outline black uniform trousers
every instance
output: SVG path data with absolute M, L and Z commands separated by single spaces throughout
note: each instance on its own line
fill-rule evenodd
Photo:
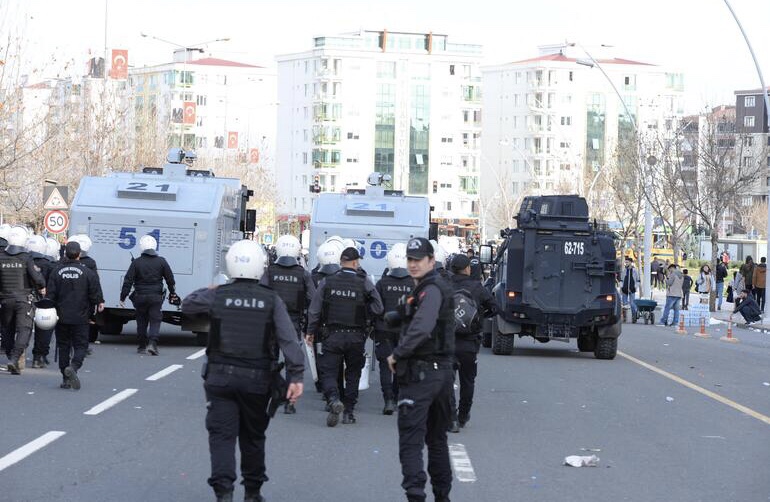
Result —
M 329 333 L 322 341 L 322 354 L 319 355 L 318 364 L 324 395 L 329 402 L 339 399 L 342 393 L 338 383 L 338 375 L 343 363 L 345 364 L 345 383 L 344 394 L 341 399 L 347 411 L 353 411 L 357 402 L 359 381 L 365 361 L 364 355 L 366 336 L 363 330 L 342 330 L 329 328 Z
M 57 323 L 56 328 L 56 343 L 59 367 L 62 373 L 67 366 L 72 366 L 76 371 L 82 366 L 88 348 L 89 324 L 71 324 Z M 69 358 L 72 352 L 72 359 Z
M 237 478 L 235 463 L 235 451 L 236 439 L 240 450 L 242 483 L 249 491 L 259 491 L 263 483 L 268 480 L 265 465 L 265 432 L 269 424 L 270 419 L 267 413 L 271 376 L 269 371 L 236 367 L 209 363 L 204 385 L 207 403 L 206 427 L 209 434 L 209 444 L 211 467 L 211 475 L 208 482 L 217 494 L 231 492 Z
M 0 300 L 0 314 L 2 321 L 4 340 L 7 339 L 3 347 L 11 360 L 19 359 L 29 343 L 32 333 L 34 310 L 32 303 L 32 296 L 28 294 L 19 294 L 11 297 Z
M 148 341 L 153 341 L 158 342 L 159 331 L 162 320 L 162 314 L 161 310 L 164 298 L 162 294 L 149 294 L 135 293 L 134 297 L 132 301 L 135 309 L 139 347 L 146 347 Z
M 50 351 L 50 343 L 55 329 L 41 329 L 35 326 L 34 337 L 34 344 L 32 353 L 34 357 L 47 357 Z
M 480 338 L 477 336 L 472 339 L 462 337 L 458 335 L 455 339 L 455 354 L 457 374 L 459 377 L 459 405 L 457 407 L 454 390 L 451 394 L 451 407 L 453 420 L 457 418 L 456 412 L 460 415 L 469 415 L 472 404 L 475 388 L 475 379 L 477 375 L 477 358 L 480 348 Z
M 398 384 L 396 379 L 391 371 L 387 362 L 387 357 L 392 354 L 393 350 L 397 344 L 399 336 L 399 332 L 375 331 L 374 336 L 374 348 L 375 356 L 379 364 L 379 368 L 380 384 L 383 397 L 386 400 L 394 400 L 398 394 Z
M 425 486 L 428 478 L 424 469 L 422 453 L 426 444 L 428 449 L 428 471 L 436 500 L 447 499 L 451 488 L 452 475 L 447 440 L 447 429 L 450 423 L 450 402 L 452 390 L 453 375 L 452 364 L 448 363 L 435 369 L 430 362 L 428 367 L 411 372 L 413 381 L 399 380 L 399 412 L 398 419 L 399 441 L 399 454 L 403 478 L 402 485 L 409 501 L 426 501 Z

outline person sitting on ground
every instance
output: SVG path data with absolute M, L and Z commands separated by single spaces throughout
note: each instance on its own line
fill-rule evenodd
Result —
M 740 312 L 745 320 L 747 325 L 760 321 L 761 321 L 760 310 L 758 305 L 748 289 L 743 289 L 736 299 L 734 313 Z

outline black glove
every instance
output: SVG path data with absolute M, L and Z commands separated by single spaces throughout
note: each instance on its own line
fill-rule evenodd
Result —
M 168 299 L 169 304 L 176 306 L 182 305 L 181 304 L 181 298 L 175 293 L 170 293 Z

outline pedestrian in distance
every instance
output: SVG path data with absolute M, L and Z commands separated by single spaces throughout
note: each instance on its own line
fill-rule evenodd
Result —
M 625 259 L 625 267 L 622 273 L 621 287 L 622 303 L 624 306 L 629 305 L 631 309 L 633 318 L 637 316 L 637 308 L 635 300 L 635 294 L 639 287 L 640 282 L 639 273 L 634 265 L 634 261 L 629 255 Z
M 741 265 L 739 271 L 744 280 L 744 288 L 751 292 L 752 292 L 753 288 L 753 274 L 755 266 L 752 256 L 746 256 L 745 263 Z
M 759 307 L 760 311 L 764 312 L 765 306 L 766 280 L 767 270 L 766 257 L 760 257 L 760 263 L 754 267 L 752 280 L 754 297 Z
M 388 358 L 389 367 L 396 374 L 399 384 L 398 418 L 399 452 L 403 478 L 402 485 L 409 502 L 426 501 L 425 487 L 427 478 L 423 462 L 423 448 L 428 445 L 428 470 L 435 500 L 439 502 L 448 502 L 452 479 L 447 439 L 447 431 L 451 418 L 451 399 L 454 365 L 455 320 L 453 291 L 450 285 L 439 276 L 436 267 L 433 247 L 426 238 L 412 238 L 407 244 L 408 271 L 417 284 L 398 313 L 403 323 L 399 344 Z
M 65 259 L 51 272 L 47 288 L 47 298 L 51 300 L 55 306 L 58 318 L 55 330 L 58 361 L 63 380 L 60 388 L 79 390 L 81 385 L 78 373 L 83 364 L 88 346 L 89 323 L 94 307 L 100 312 L 104 310 L 104 303 L 98 283 L 98 278 L 93 271 L 79 261 L 80 247 L 79 242 L 71 241 L 65 245 Z M 69 355 L 73 353 L 71 360 Z
M 404 243 L 397 243 L 392 246 L 386 257 L 388 265 L 388 272 L 382 276 L 375 286 L 382 300 L 384 313 L 397 311 L 399 305 L 403 304 L 404 298 L 410 294 L 414 286 L 414 281 L 407 270 L 406 247 Z M 383 316 L 377 316 L 375 322 L 373 335 L 375 356 L 379 365 L 380 382 L 384 405 L 382 413 L 386 415 L 392 415 L 397 408 L 396 401 L 398 390 L 398 383 L 391 372 L 387 362 L 387 358 L 397 346 L 400 330 L 400 326 L 391 326 L 386 323 Z
M 301 252 L 301 245 L 298 239 L 291 235 L 282 235 L 276 243 L 276 261 L 268 266 L 267 270 L 262 280 L 263 284 L 273 289 L 283 301 L 298 335 L 297 341 L 301 344 L 301 336 L 307 323 L 307 307 L 310 303 L 315 293 L 315 286 L 312 280 L 310 273 L 301 266 L 298 260 Z M 293 403 L 285 403 L 284 414 L 293 414 L 297 412 Z
M 668 273 L 666 279 L 666 300 L 665 307 L 660 320 L 659 324 L 664 326 L 669 325 L 676 326 L 679 320 L 680 304 L 682 293 L 683 276 L 675 263 L 668 266 Z M 673 318 L 670 324 L 667 323 L 669 313 L 673 308 Z
M 481 322 L 483 318 L 489 318 L 498 315 L 498 308 L 492 295 L 482 286 L 481 282 L 471 276 L 472 265 L 470 259 L 459 253 L 451 260 L 451 285 L 454 291 L 455 311 L 455 364 L 459 378 L 459 400 L 457 407 L 453 390 L 451 394 L 451 421 L 449 431 L 456 433 L 469 422 L 475 387 L 475 381 L 477 374 L 477 359 L 481 344 Z
M 682 301 L 682 310 L 688 310 L 689 304 L 689 298 L 693 283 L 692 277 L 688 274 L 688 269 L 683 269 L 683 283 L 682 288 L 683 292 Z
M 125 275 L 120 295 L 120 307 L 125 308 L 124 302 L 127 297 L 132 301 L 136 315 L 138 346 L 137 353 L 142 354 L 159 355 L 158 345 L 160 325 L 162 321 L 162 307 L 164 300 L 163 280 L 169 289 L 169 302 L 178 305 L 179 298 L 175 291 L 175 280 L 172 270 L 165 259 L 157 254 L 158 243 L 152 235 L 144 235 L 139 239 L 140 257 L 133 259 Z
M 44 277 L 27 252 L 25 247 L 28 237 L 27 229 L 20 227 L 12 227 L 7 234 L 7 247 L 0 252 L 0 312 L 2 324 L 3 347 L 9 360 L 7 368 L 12 375 L 20 375 L 24 364 L 22 359 L 32 334 L 34 312 L 33 299 L 33 292 L 37 291 L 41 296 L 46 294 Z
M 715 271 L 716 299 L 717 299 L 716 306 L 716 310 L 721 310 L 723 300 L 724 292 L 724 282 L 728 275 L 728 271 L 726 265 L 721 258 L 717 263 Z
M 709 302 L 709 296 L 715 288 L 715 278 L 711 271 L 709 264 L 704 264 L 700 269 L 698 279 L 695 281 L 696 289 L 700 296 L 700 304 L 706 304 Z
M 193 315 L 208 314 L 211 328 L 206 349 L 207 359 L 202 372 L 207 403 L 206 427 L 209 435 L 211 475 L 208 479 L 218 502 L 231 502 L 236 479 L 235 448 L 237 440 L 240 451 L 242 483 L 245 487 L 245 502 L 264 502 L 261 492 L 263 484 L 268 480 L 265 464 L 265 432 L 276 409 L 287 400 L 294 405 L 303 392 L 304 355 L 297 341 L 297 334 L 284 303 L 277 293 L 259 282 L 266 270 L 267 256 L 257 242 L 244 240 L 232 244 L 225 257 L 228 275 L 234 280 L 228 284 L 199 289 L 187 296 L 182 303 L 182 313 Z M 278 362 L 279 350 L 283 352 L 289 383 L 280 375 L 281 366 Z
M 733 313 L 740 313 L 744 319 L 747 326 L 748 325 L 761 321 L 761 310 L 748 289 L 744 289 L 739 293 L 735 303 Z M 730 318 L 732 321 L 732 314 Z
M 328 404 L 327 426 L 335 428 L 342 413 L 342 424 L 356 424 L 355 409 L 358 396 L 358 386 L 365 360 L 365 346 L 368 318 L 382 314 L 383 308 L 381 298 L 374 285 L 367 277 L 358 272 L 360 256 L 356 247 L 346 247 L 340 255 L 341 269 L 336 273 L 321 280 L 309 308 L 306 341 L 310 345 L 318 338 L 321 344 L 318 363 L 323 392 Z M 341 395 L 338 376 L 344 362 L 345 394 Z

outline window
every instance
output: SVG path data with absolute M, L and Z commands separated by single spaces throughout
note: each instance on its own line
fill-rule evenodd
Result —
M 359 132 L 355 131 L 356 132 L 348 132 L 347 134 L 347 138 L 350 139 L 359 139 Z
M 453 138 L 451 137 L 442 137 L 441 140 L 442 143 L 451 143 L 453 142 Z
M 569 81 L 573 81 L 573 71 L 569 71 L 569 75 L 568 77 Z
M 561 122 L 560 122 L 562 126 L 567 126 L 571 125 L 571 117 L 569 116 L 562 116 L 561 118 Z
M 450 201 L 446 201 L 445 204 L 445 210 L 447 211 L 451 211 L 452 209 L 452 202 Z
M 449 65 L 449 74 L 451 75 L 455 75 L 455 65 Z
M 750 156 L 744 156 L 742 160 L 742 166 L 745 167 L 749 167 L 751 164 L 751 160 L 752 160 Z
M 386 61 L 378 61 L 377 64 L 377 78 L 395 78 L 396 74 L 396 62 Z
M 748 137 L 744 137 L 743 144 L 745 147 L 749 147 L 753 146 L 753 137 L 751 136 L 746 136 Z
M 753 116 L 745 116 L 744 119 L 744 127 L 750 128 L 754 127 L 755 123 L 755 117 Z
M 196 102 L 198 106 L 205 106 L 207 102 L 207 97 L 204 95 L 198 95 L 196 99 Z
M 755 105 L 755 96 L 745 96 L 744 99 L 744 106 L 748 108 L 749 107 L 754 107 Z
M 308 162 L 308 156 L 307 152 L 303 152 L 302 157 L 303 155 L 303 164 L 307 164 Z

